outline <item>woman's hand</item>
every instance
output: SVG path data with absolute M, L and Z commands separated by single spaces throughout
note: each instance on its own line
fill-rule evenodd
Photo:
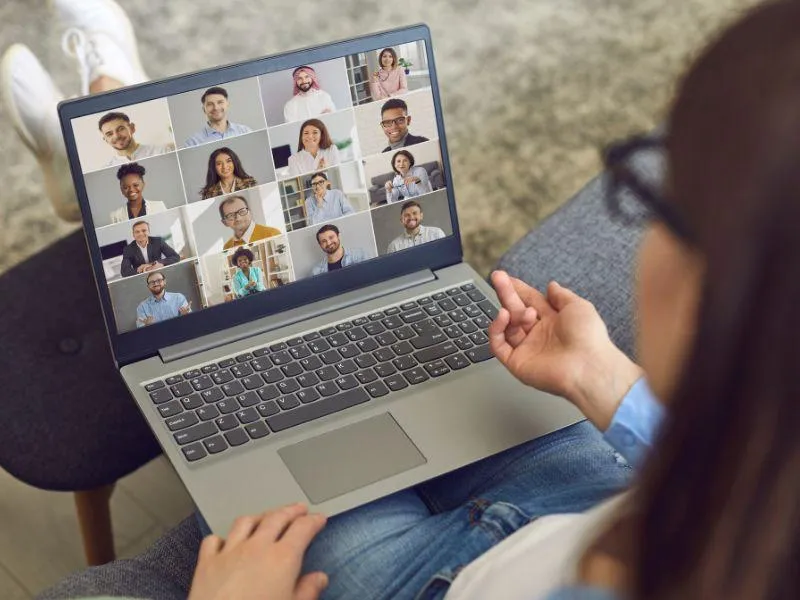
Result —
M 385 188 L 387 192 L 391 192 L 393 188 L 393 185 L 391 180 L 387 180 L 385 184 Z
M 323 169 L 327 167 L 325 158 L 320 158 L 317 169 Z
M 313 539 L 325 525 L 326 520 L 323 515 L 307 515 L 307 507 L 298 504 L 289 506 L 257 516 L 241 517 L 236 520 L 226 540 L 214 535 L 207 536 L 201 544 L 198 561 L 188 600 L 219 600 L 235 598 L 239 600 L 316 600 L 327 585 L 328 579 L 324 573 L 316 572 L 299 577 L 304 553 Z
M 416 184 L 421 182 L 420 178 L 412 176 L 411 176 L 404 178 L 404 183 L 405 185 L 409 185 L 413 183 Z
M 489 329 L 490 345 L 495 355 L 513 375 L 525 384 L 570 400 L 601 430 L 607 429 L 622 398 L 641 375 L 641 370 L 617 348 L 610 339 L 605 325 L 593 305 L 573 292 L 552 281 L 548 286 L 546 297 L 535 289 L 501 271 L 492 273 L 492 282 L 503 307 Z

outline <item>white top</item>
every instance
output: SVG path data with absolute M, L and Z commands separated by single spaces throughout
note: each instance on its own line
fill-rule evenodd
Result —
M 142 215 L 142 218 L 146 217 L 150 215 L 166 211 L 167 209 L 166 205 L 162 202 L 158 201 L 152 201 L 145 199 L 146 215 Z M 112 211 L 110 214 L 111 223 L 120 223 L 130 220 L 128 215 L 127 204 L 126 204 Z
M 319 116 L 325 112 L 334 112 L 336 109 L 331 97 L 328 93 L 322 90 L 312 88 L 307 92 L 297 94 L 287 101 L 284 107 L 284 115 L 286 122 L 297 121 Z
M 340 163 L 339 150 L 334 143 L 328 149 L 319 149 L 315 157 L 305 150 L 296 153 L 289 157 L 289 171 L 290 175 L 295 176 L 320 170 Z M 325 162 L 324 167 L 320 167 L 320 161 L 324 158 Z
M 602 503 L 585 513 L 553 515 L 536 519 L 501 542 L 464 568 L 458 575 L 446 595 L 445 600 L 483 600 L 487 598 L 501 598 L 505 600 L 531 600 L 542 599 L 557 589 L 576 582 L 578 564 L 586 549 L 604 529 L 616 514 L 628 494 L 624 493 Z
M 171 143 L 164 145 L 154 145 L 140 144 L 131 156 L 116 154 L 105 165 L 110 166 L 120 165 L 146 158 L 161 155 L 175 150 L 175 145 Z
M 143 246 L 141 246 L 137 241 L 137 246 L 143 258 L 145 264 L 148 264 L 150 261 L 148 257 L 148 243 Z

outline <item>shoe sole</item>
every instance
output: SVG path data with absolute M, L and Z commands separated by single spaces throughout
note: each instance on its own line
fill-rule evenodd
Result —
M 59 181 L 66 175 L 57 173 L 54 163 L 57 159 L 54 153 L 47 153 L 37 147 L 30 132 L 25 128 L 9 86 L 5 84 L 10 80 L 11 63 L 18 52 L 29 52 L 22 44 L 14 44 L 6 51 L 0 64 L 0 77 L 3 101 L 9 113 L 15 130 L 23 143 L 31 152 L 37 161 L 43 174 L 46 192 L 57 215 L 65 221 L 76 222 L 81 220 L 80 210 L 73 188 L 72 195 L 66 196 Z

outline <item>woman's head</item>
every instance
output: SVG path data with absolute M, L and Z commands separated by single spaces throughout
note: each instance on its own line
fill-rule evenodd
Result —
M 311 152 L 320 148 L 327 149 L 333 144 L 325 124 L 320 119 L 309 119 L 302 124 L 300 130 L 298 146 L 298 152 L 304 150 Z
M 393 156 L 391 162 L 392 168 L 394 172 L 401 175 L 405 175 L 412 166 L 414 166 L 415 162 L 413 155 L 407 150 L 398 150 Z
M 687 72 L 670 114 L 666 146 L 669 167 L 665 196 L 692 236 L 684 240 L 662 223 L 650 226 L 643 243 L 639 264 L 640 357 L 657 394 L 670 405 L 670 417 L 658 446 L 645 469 L 639 489 L 637 527 L 625 554 L 633 576 L 631 584 L 637 598 L 795 598 L 799 588 L 797 562 L 800 555 L 800 399 L 800 322 L 795 316 L 800 290 L 800 168 L 800 2 L 785 0 L 759 6 L 711 45 Z
M 213 151 L 209 157 L 208 164 L 205 189 L 207 190 L 213 187 L 221 180 L 227 180 L 234 176 L 243 179 L 247 179 L 251 177 L 244 169 L 238 156 L 234 151 L 227 147 L 222 147 Z
M 118 170 L 116 175 L 119 181 L 120 191 L 130 203 L 135 203 L 143 200 L 143 191 L 145 187 L 145 183 L 144 176 L 146 172 L 145 167 L 136 163 L 128 163 L 121 166 Z
M 252 251 L 246 248 L 239 248 L 233 255 L 232 260 L 234 264 L 243 269 L 247 268 L 251 265 L 254 260 L 254 255 Z
M 382 68 L 387 70 L 396 68 L 398 64 L 396 51 L 392 47 L 388 47 L 381 50 L 379 57 L 379 63 Z

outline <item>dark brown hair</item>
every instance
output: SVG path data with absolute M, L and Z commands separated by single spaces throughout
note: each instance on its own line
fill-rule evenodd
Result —
M 651 600 L 671 599 L 784 600 L 800 598 L 800 320 L 796 317 L 800 294 L 800 48 L 800 1 L 786 0 L 761 5 L 729 29 L 699 57 L 684 79 L 670 115 L 666 144 L 669 162 L 668 197 L 695 234 L 696 249 L 706 263 L 695 341 L 678 386 L 669 401 L 670 418 L 653 453 L 644 468 L 630 507 L 632 517 L 623 517 L 594 546 L 619 558 L 628 569 L 629 581 L 626 597 Z
M 325 125 L 321 120 L 314 118 L 304 121 L 300 128 L 298 147 L 298 153 L 304 149 L 302 138 L 304 129 L 308 126 L 312 126 L 318 129 L 321 133 L 319 147 L 323 149 L 327 149 L 332 145 L 332 141 L 328 131 Z
M 389 53 L 392 57 L 393 61 L 391 67 L 393 69 L 398 67 L 398 60 L 396 51 L 392 47 L 388 47 L 381 50 L 378 56 L 379 67 L 383 68 L 382 67 L 382 58 L 385 53 Z
M 404 149 L 399 150 L 392 156 L 391 163 L 392 168 L 395 173 L 399 174 L 398 170 L 395 166 L 395 161 L 398 156 L 401 155 L 405 156 L 410 162 L 409 168 L 415 166 L 415 160 L 412 154 L 408 151 Z
M 234 176 L 243 180 L 253 179 L 244 169 L 240 159 L 234 151 L 227 147 L 222 147 L 213 151 L 209 157 L 206 178 L 206 183 L 201 192 L 202 198 L 208 198 L 217 195 L 214 188 L 219 183 L 220 178 L 216 170 L 215 162 L 217 157 L 221 154 L 227 154 L 231 159 L 234 166 Z

